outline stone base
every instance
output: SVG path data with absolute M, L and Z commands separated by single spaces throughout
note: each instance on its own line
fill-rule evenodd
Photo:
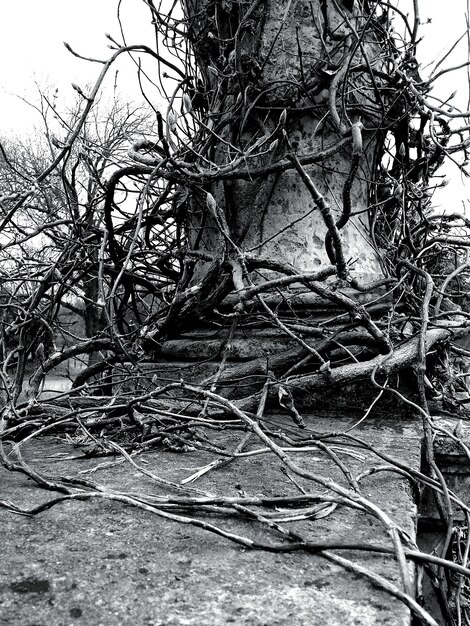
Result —
M 4 538 L 0 581 L 2 591 L 0 624 L 12 626 L 34 623 L 55 626 L 81 622 L 92 625 L 115 626 L 147 625 L 158 626 L 224 626 L 229 623 L 244 626 L 339 626 L 411 626 L 410 611 L 399 601 L 322 556 L 301 551 L 289 553 L 249 550 L 201 529 L 177 523 L 120 503 L 95 499 L 87 502 L 71 501 L 44 511 L 35 518 L 14 515 L 0 508 L 0 529 Z M 243 458 L 217 471 L 211 471 L 187 486 L 220 496 L 269 496 L 300 493 L 280 469 L 279 461 L 270 455 L 259 455 Z M 391 547 L 390 538 L 375 518 L 348 507 L 340 507 L 322 517 L 283 525 L 316 541 L 367 542 Z M 395 419 L 371 420 L 357 428 L 354 434 L 413 467 L 420 468 L 420 430 L 417 422 Z M 407 479 L 386 471 L 363 480 L 363 493 L 386 511 L 411 537 L 415 537 L 417 508 Z M 97 466 L 103 459 L 67 460 L 67 456 L 81 457 L 80 451 L 48 438 L 25 445 L 24 458 L 38 470 L 57 475 L 70 475 Z M 195 450 L 178 454 L 160 449 L 134 458 L 136 462 L 163 478 L 179 483 L 216 458 L 213 454 Z M 122 464 L 84 476 L 118 492 L 183 495 L 159 486 L 128 465 Z M 285 542 L 282 536 L 240 516 L 202 512 L 195 516 L 238 535 L 269 544 Z M 0 498 L 28 507 L 55 497 L 19 475 L 0 470 Z M 394 557 L 358 551 L 331 551 L 381 575 L 401 587 Z M 325 454 L 319 450 L 291 453 L 293 460 L 303 468 L 347 485 L 345 477 Z M 355 476 L 378 463 L 377 457 L 356 446 L 352 455 L 340 455 Z M 240 433 L 211 431 L 218 445 L 234 450 L 240 439 Z M 307 416 L 307 426 L 315 431 L 330 432 L 332 421 Z M 290 431 L 294 426 L 288 417 L 272 416 L 272 426 Z M 352 427 L 353 419 L 338 416 L 333 428 L 338 432 Z M 313 493 L 324 493 L 323 488 L 299 479 L 303 487 Z M 247 449 L 260 448 L 260 444 L 253 438 Z M 194 512 L 186 509 L 177 513 L 192 517 Z

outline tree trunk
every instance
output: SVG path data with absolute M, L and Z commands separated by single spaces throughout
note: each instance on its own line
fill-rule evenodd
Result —
M 369 185 L 376 167 L 375 156 L 381 137 L 377 131 L 382 113 L 384 95 L 379 93 L 380 73 L 384 68 L 380 53 L 380 31 L 368 25 L 367 16 L 356 10 L 352 13 L 333 0 L 253 2 L 250 6 L 240 2 L 196 0 L 186 2 L 190 37 L 198 68 L 210 100 L 205 122 L 214 135 L 207 155 L 222 168 L 244 154 L 240 168 L 245 172 L 243 180 L 224 173 L 223 180 L 209 188 L 224 216 L 234 243 L 244 252 L 293 265 L 299 271 L 311 271 L 335 261 L 340 277 L 346 277 L 340 254 L 352 276 L 381 276 L 380 256 L 369 235 Z M 204 210 L 193 211 L 191 239 L 195 247 L 216 257 L 222 256 L 227 243 L 220 226 Z M 301 172 L 310 176 L 314 187 L 307 188 Z M 292 152 L 299 158 L 297 165 L 288 157 Z M 342 242 L 335 245 L 335 228 Z M 331 237 L 327 242 L 328 220 Z

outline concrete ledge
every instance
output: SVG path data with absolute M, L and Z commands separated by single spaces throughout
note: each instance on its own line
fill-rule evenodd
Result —
M 0 508 L 0 526 L 4 542 L 0 571 L 0 625 L 45 624 L 52 626 L 82 623 L 107 626 L 120 624 L 185 625 L 261 624 L 330 625 L 346 624 L 404 626 L 410 623 L 409 611 L 402 603 L 320 556 L 299 552 L 283 554 L 248 550 L 198 528 L 173 523 L 146 512 L 113 502 L 95 500 L 87 502 L 66 502 L 31 518 L 18 516 Z M 255 455 L 208 473 L 191 486 L 214 494 L 227 495 L 274 495 L 299 493 L 280 468 L 280 462 L 271 456 Z M 340 540 L 390 545 L 390 539 L 375 519 L 356 510 L 340 507 L 324 518 L 285 524 L 315 541 Z M 396 419 L 370 421 L 353 432 L 361 438 L 418 469 L 420 460 L 420 424 Z M 402 477 L 388 472 L 369 477 L 362 482 L 363 494 L 378 504 L 414 538 L 417 510 L 410 487 Z M 35 467 L 60 476 L 97 466 L 103 459 L 67 460 L 64 455 L 82 456 L 78 450 L 49 438 L 28 445 L 25 456 Z M 196 450 L 180 453 L 157 451 L 138 457 L 139 463 L 166 479 L 181 481 L 215 458 L 211 453 Z M 120 464 L 87 476 L 111 489 L 128 492 L 162 493 L 162 488 L 127 465 Z M 22 476 L 0 470 L 0 497 L 28 507 L 52 497 Z M 260 524 L 224 514 L 204 513 L 203 518 L 226 529 L 260 541 L 279 543 L 281 537 Z M 354 551 L 336 552 L 376 572 L 401 586 L 393 557 Z M 344 477 L 328 457 L 318 451 L 295 453 L 296 463 L 347 485 Z M 339 445 L 334 449 L 355 475 L 379 463 L 377 457 L 359 448 L 352 449 Z M 332 420 L 309 417 L 307 426 L 318 433 L 331 431 Z M 224 431 L 217 434 L 218 444 L 234 449 L 240 434 Z M 288 418 L 272 415 L 273 427 L 294 428 Z M 334 421 L 335 433 L 352 426 L 353 420 L 341 417 Z M 325 493 L 325 489 L 299 479 L 303 487 L 314 493 Z M 260 447 L 253 437 L 253 447 Z
M 436 462 L 445 476 L 449 488 L 464 502 L 470 502 L 470 422 L 446 416 L 435 420 L 436 426 L 442 430 L 436 437 L 434 444 Z M 421 507 L 421 518 L 428 527 L 434 525 L 436 533 L 441 523 L 434 498 L 427 487 L 423 492 Z M 456 522 L 464 521 L 464 516 L 460 509 L 455 508 Z M 448 435 L 442 431 L 447 431 Z

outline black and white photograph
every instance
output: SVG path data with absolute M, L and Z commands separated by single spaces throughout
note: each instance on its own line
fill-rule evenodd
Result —
M 0 626 L 470 626 L 470 0 L 2 0 L 0 8 Z

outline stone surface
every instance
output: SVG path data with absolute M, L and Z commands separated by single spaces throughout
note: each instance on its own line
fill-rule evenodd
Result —
M 0 528 L 4 540 L 0 565 L 0 622 L 1 626 L 85 624 L 106 626 L 139 624 L 158 625 L 275 625 L 409 625 L 409 611 L 390 596 L 318 555 L 297 552 L 283 554 L 248 550 L 198 528 L 175 523 L 113 501 L 94 501 L 63 503 L 32 518 L 15 515 L 0 508 Z M 204 476 L 190 486 L 221 495 L 253 495 L 298 494 L 297 490 L 281 470 L 279 459 L 260 454 L 244 458 Z M 322 519 L 285 524 L 313 540 L 344 540 L 389 545 L 391 541 L 375 519 L 356 510 L 340 507 Z M 392 417 L 369 420 L 353 431 L 356 435 L 414 467 L 420 466 L 420 424 Z M 381 506 L 402 527 L 414 537 L 416 521 L 416 508 L 409 485 L 400 476 L 386 472 L 367 478 L 361 483 L 363 494 Z M 79 450 L 49 437 L 28 445 L 24 455 L 34 466 L 55 475 L 72 474 L 97 466 L 102 459 L 67 460 L 66 456 L 83 456 Z M 213 453 L 198 450 L 180 453 L 158 450 L 136 458 L 141 465 L 164 478 L 180 482 L 214 459 Z M 88 478 L 121 492 L 162 493 L 161 487 L 126 464 L 88 474 Z M 24 476 L 0 470 L 0 498 L 27 506 L 50 499 L 53 495 L 36 487 Z M 246 519 L 205 513 L 205 519 L 224 528 L 264 542 L 280 542 L 280 535 Z M 331 460 L 318 450 L 290 454 L 299 466 L 347 485 L 346 481 Z M 367 553 L 335 551 L 391 579 L 400 586 L 393 557 Z M 381 461 L 359 447 L 347 448 L 342 444 L 333 448 L 354 475 Z M 343 431 L 353 425 L 353 419 L 326 420 L 310 415 L 307 426 L 315 432 Z M 222 431 L 215 436 L 219 444 L 233 450 L 242 434 Z M 296 434 L 298 430 L 286 417 L 270 415 L 270 426 Z M 299 478 L 301 485 L 314 493 L 325 493 L 325 489 Z M 260 448 L 253 435 L 251 448 Z
M 442 429 L 435 441 L 435 457 L 437 463 L 444 475 L 449 489 L 466 504 L 470 501 L 470 424 L 469 420 L 463 421 L 457 417 L 453 418 L 447 417 L 435 420 L 436 426 Z M 434 497 L 429 489 L 424 489 L 421 508 L 421 516 L 426 526 L 435 525 L 433 533 L 441 537 L 439 530 L 441 524 Z M 459 507 L 454 507 L 454 511 L 456 522 L 466 524 L 465 516 Z M 456 442 L 456 435 L 461 441 Z M 446 435 L 446 430 L 451 436 Z

